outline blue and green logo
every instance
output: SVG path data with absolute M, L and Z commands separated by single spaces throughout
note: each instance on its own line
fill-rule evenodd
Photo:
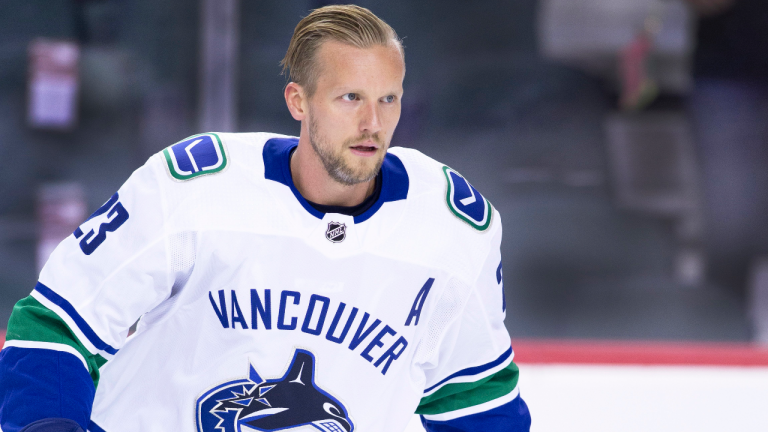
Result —
M 446 200 L 449 208 L 453 214 L 474 228 L 480 231 L 484 231 L 490 226 L 493 214 L 493 209 L 490 202 L 486 199 L 460 174 L 451 168 L 444 166 L 443 169 L 447 182 Z
M 220 172 L 226 168 L 228 159 L 225 148 L 219 136 L 214 133 L 206 133 L 193 136 L 179 142 L 163 150 L 169 173 L 173 179 L 182 181 L 191 179 L 201 176 Z

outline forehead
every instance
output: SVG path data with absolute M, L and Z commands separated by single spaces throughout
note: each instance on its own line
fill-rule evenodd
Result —
M 391 86 L 393 82 L 401 86 L 405 71 L 404 61 L 400 48 L 393 43 L 386 46 L 376 45 L 366 48 L 360 48 L 344 43 L 336 41 L 325 41 L 318 50 L 316 60 L 318 64 L 318 86 L 341 86 L 384 85 Z

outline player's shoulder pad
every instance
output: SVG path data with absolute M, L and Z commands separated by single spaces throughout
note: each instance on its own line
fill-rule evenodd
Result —
M 409 170 L 409 176 L 413 173 L 414 177 L 420 177 L 431 186 L 430 189 L 439 191 L 442 195 L 448 211 L 456 217 L 478 231 L 483 232 L 487 231 L 492 224 L 494 209 L 490 202 L 463 176 L 455 170 L 415 150 L 398 148 L 396 154 L 407 161 L 405 165 L 415 169 L 416 173 Z
M 184 139 L 168 147 L 162 151 L 168 173 L 175 181 L 188 181 L 202 176 L 220 173 L 226 169 L 229 163 L 229 156 L 225 145 L 219 134 L 210 132 L 194 135 Z

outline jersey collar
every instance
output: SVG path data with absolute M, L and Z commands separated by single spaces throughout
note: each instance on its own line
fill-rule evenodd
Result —
M 311 206 L 294 185 L 290 171 L 290 153 L 298 144 L 298 138 L 272 138 L 264 144 L 263 155 L 265 170 L 265 178 L 282 184 L 290 188 L 296 198 L 306 211 L 320 220 L 326 215 Z M 355 223 L 361 223 L 372 217 L 381 207 L 384 203 L 407 199 L 409 187 L 409 178 L 406 170 L 401 160 L 393 154 L 387 153 L 382 164 L 381 171 L 382 190 L 379 199 L 364 213 L 353 218 Z

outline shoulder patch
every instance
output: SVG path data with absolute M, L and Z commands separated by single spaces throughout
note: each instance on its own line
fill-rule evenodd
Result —
M 201 176 L 220 172 L 226 168 L 228 161 L 226 150 L 219 136 L 214 133 L 205 133 L 192 136 L 170 146 L 163 150 L 169 174 L 174 180 L 185 181 Z
M 454 170 L 444 165 L 443 169 L 447 182 L 446 202 L 451 212 L 460 219 L 479 231 L 485 231 L 490 225 L 493 214 L 491 203 L 480 194 L 464 177 Z

